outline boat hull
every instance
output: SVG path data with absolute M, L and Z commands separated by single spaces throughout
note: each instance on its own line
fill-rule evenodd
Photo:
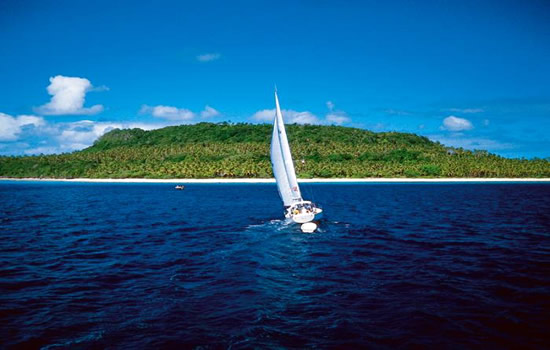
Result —
M 290 217 L 295 223 L 301 224 L 309 222 L 316 221 L 321 219 L 323 215 L 323 211 L 319 209 L 318 208 L 319 211 L 315 213 L 309 213 L 291 214 Z
M 313 221 L 315 219 L 315 215 L 312 213 L 308 213 L 306 214 L 300 214 L 292 215 L 292 220 L 295 222 L 299 224 L 301 224 Z

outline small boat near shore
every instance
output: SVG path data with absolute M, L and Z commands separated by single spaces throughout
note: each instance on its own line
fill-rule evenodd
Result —
M 175 188 L 177 190 L 184 190 L 185 187 L 182 185 L 176 185 Z

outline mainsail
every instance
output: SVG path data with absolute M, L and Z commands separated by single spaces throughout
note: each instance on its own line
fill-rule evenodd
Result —
M 285 206 L 289 206 L 294 202 L 302 201 L 302 199 L 296 176 L 293 162 L 281 112 L 277 94 L 275 91 L 276 112 L 271 143 L 271 159 L 273 172 L 276 180 L 280 196 Z

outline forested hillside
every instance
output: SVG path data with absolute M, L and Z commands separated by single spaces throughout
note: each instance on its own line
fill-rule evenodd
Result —
M 140 129 L 114 130 L 102 136 L 89 148 L 68 154 L 15 157 L 0 157 L 0 176 L 8 177 L 75 178 L 267 178 L 272 177 L 269 153 L 272 125 L 199 123 L 146 131 Z M 329 178 L 400 177 L 550 177 L 550 161 L 541 159 L 508 159 L 482 151 L 472 151 L 448 147 L 413 134 L 390 132 L 376 133 L 360 129 L 334 126 L 300 125 L 288 125 L 287 129 L 298 177 L 303 178 L 321 177 Z

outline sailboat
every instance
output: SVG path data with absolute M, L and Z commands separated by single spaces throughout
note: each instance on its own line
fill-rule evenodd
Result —
M 276 109 L 271 144 L 271 158 L 272 168 L 277 185 L 279 194 L 283 202 L 285 209 L 285 218 L 301 225 L 301 231 L 310 233 L 315 231 L 319 225 L 313 221 L 320 219 L 323 210 L 314 203 L 303 199 L 301 193 L 297 180 L 294 166 L 286 132 L 277 94 L 275 89 L 275 99 Z

